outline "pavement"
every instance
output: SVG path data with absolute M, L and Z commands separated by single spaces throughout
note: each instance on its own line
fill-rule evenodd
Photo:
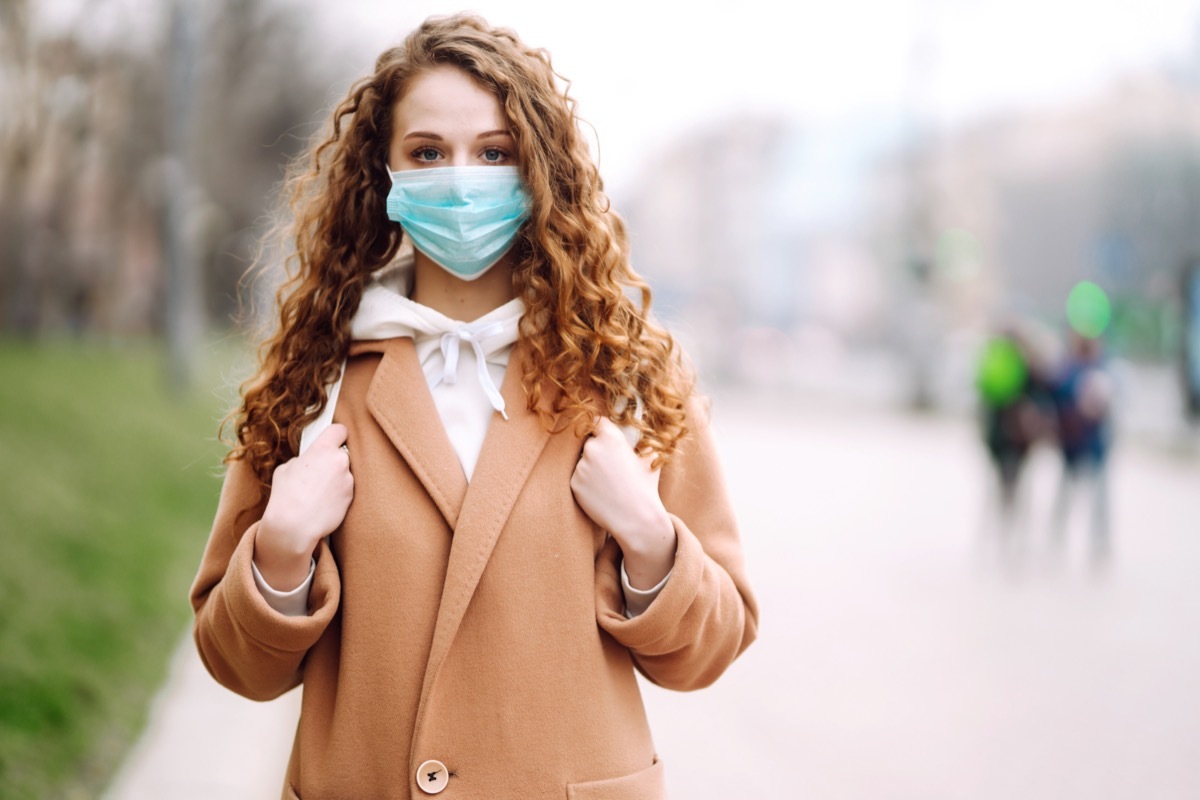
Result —
M 727 397 L 715 401 L 714 418 L 730 490 L 739 513 L 749 569 L 762 609 L 760 638 L 715 686 L 695 693 L 674 693 L 645 685 L 647 707 L 673 799 L 774 797 L 825 800 L 1194 800 L 1200 793 L 1200 459 L 1193 449 L 1119 443 L 1112 462 L 1113 547 L 1107 560 L 1091 553 L 1085 497 L 1078 498 L 1064 539 L 1056 545 L 1048 525 L 1058 469 L 1052 452 L 1037 453 L 1029 466 L 1022 523 L 1005 534 L 991 522 L 988 474 L 973 428 L 965 418 L 908 416 L 842 404 L 802 405 L 784 398 Z M 147 728 L 107 795 L 110 800 L 277 797 L 298 712 L 298 691 L 267 705 L 244 700 L 218 687 L 200 667 L 189 638 L 182 643 Z

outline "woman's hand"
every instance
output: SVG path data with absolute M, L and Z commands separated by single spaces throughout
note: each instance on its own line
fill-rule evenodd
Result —
M 308 575 L 312 556 L 320 540 L 342 524 L 353 496 L 354 486 L 347 450 L 342 447 L 348 436 L 345 425 L 333 424 L 319 435 L 305 453 L 280 464 L 274 471 L 271 491 L 255 541 L 254 561 L 267 584 L 277 590 L 288 591 L 300 585 Z
M 674 563 L 676 536 L 673 524 L 658 494 L 659 471 L 651 468 L 652 456 L 641 457 L 631 447 L 619 427 L 608 418 L 601 418 L 592 436 L 585 442 L 582 454 L 571 479 L 571 488 L 580 507 L 595 523 L 609 532 L 621 547 L 626 572 L 633 588 L 649 589 L 657 585 L 670 571 Z

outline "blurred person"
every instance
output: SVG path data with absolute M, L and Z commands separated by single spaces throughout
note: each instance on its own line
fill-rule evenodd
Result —
M 649 320 L 650 291 L 630 266 L 624 225 L 610 208 L 570 100 L 557 86 L 549 56 L 475 16 L 429 18 L 399 46 L 385 52 L 333 113 L 331 130 L 289 182 L 296 272 L 280 292 L 281 316 L 233 419 L 236 434 L 212 532 L 191 592 L 197 645 L 209 673 L 236 693 L 266 701 L 303 683 L 302 710 L 282 797 L 408 798 L 447 790 L 455 798 L 662 798 L 666 791 L 634 672 L 664 687 L 687 691 L 713 683 L 756 636 L 757 610 L 705 411 L 674 339 Z
M 1192 424 L 1200 424 L 1200 263 L 1195 259 L 1189 258 L 1182 272 L 1181 295 L 1183 314 L 1183 327 L 1182 346 L 1180 351 L 1181 361 L 1181 383 L 1184 394 L 1185 413 Z
M 1000 529 L 1006 533 L 1016 523 L 1021 478 L 1032 446 L 1049 431 L 1047 370 L 1045 360 L 1036 349 L 1029 333 L 1015 323 L 1003 326 L 987 341 L 981 352 L 976 373 L 976 388 L 978 396 L 981 433 L 994 474 Z
M 1107 474 L 1107 461 L 1112 437 L 1111 416 L 1114 393 L 1114 380 L 1105 362 L 1101 340 L 1071 331 L 1069 335 L 1066 358 L 1054 381 L 1052 390 L 1056 419 L 1056 441 L 1062 460 L 1062 475 L 1055 503 L 1053 528 L 1056 539 L 1061 541 L 1065 534 L 1071 495 L 1075 486 L 1089 483 L 1091 492 L 1091 535 L 1093 554 L 1100 557 L 1107 556 L 1111 544 L 1110 540 Z

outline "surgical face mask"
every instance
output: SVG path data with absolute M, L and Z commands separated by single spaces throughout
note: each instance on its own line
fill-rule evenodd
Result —
M 446 270 L 464 280 L 474 280 L 496 263 L 511 247 L 522 224 L 529 217 L 530 201 L 515 167 L 464 166 L 389 171 L 393 183 L 386 202 L 388 218 L 400 224 L 417 249 Z

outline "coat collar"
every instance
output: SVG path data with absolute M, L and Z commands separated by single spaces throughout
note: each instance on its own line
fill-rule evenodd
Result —
M 454 532 L 418 713 L 418 727 L 430 689 L 445 658 L 493 550 L 518 497 L 551 435 L 535 411 L 530 411 L 521 378 L 528 361 L 527 349 L 519 342 L 514 348 L 500 389 L 510 416 L 506 421 L 497 414 L 490 424 L 469 486 L 442 424 L 419 365 L 411 339 L 402 338 L 383 343 L 383 355 L 367 394 L 367 407 L 425 488 Z M 556 394 L 547 385 L 541 407 L 552 410 Z
M 428 682 L 440 665 L 456 632 L 498 538 L 510 515 L 517 497 L 525 485 L 551 434 L 535 412 L 529 409 L 522 380 L 528 354 L 519 343 L 511 356 L 501 389 L 509 413 L 507 421 L 495 414 L 489 427 L 455 527 L 426 677 Z M 545 407 L 550 407 L 550 401 L 544 396 Z
M 536 412 L 529 409 L 521 378 L 529 360 L 526 348 L 519 342 L 512 352 L 500 390 L 509 411 L 507 421 L 496 414 L 489 425 L 470 485 L 467 480 L 439 417 L 410 338 L 404 337 L 376 343 L 368 349 L 382 349 L 383 357 L 367 390 L 367 408 L 413 471 L 454 532 L 427 673 L 429 679 L 441 663 L 518 496 L 551 435 Z M 555 394 L 548 385 L 542 399 L 542 408 L 552 410 Z
M 467 480 L 440 419 L 416 354 L 412 337 L 400 337 L 377 343 L 384 355 L 372 378 L 366 397 L 367 408 L 413 471 L 452 529 L 456 528 L 459 514 L 467 492 Z

